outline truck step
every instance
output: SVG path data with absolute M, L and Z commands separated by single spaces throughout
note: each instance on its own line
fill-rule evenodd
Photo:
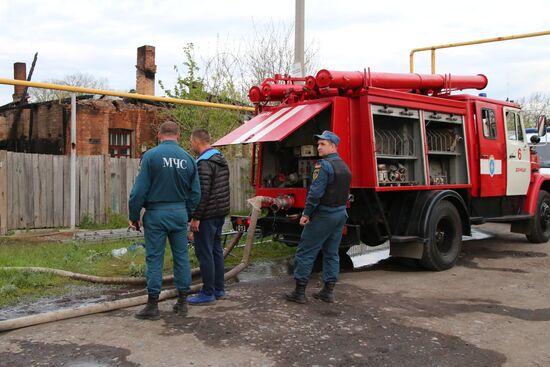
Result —
M 529 220 L 533 217 L 530 215 L 526 214 L 524 215 L 512 215 L 499 217 L 489 218 L 485 218 L 485 222 L 509 222 L 520 221 Z
M 482 217 L 470 217 L 470 223 L 474 225 L 479 225 L 485 223 L 486 219 Z
M 390 241 L 393 243 L 397 244 L 415 242 L 421 242 L 424 240 L 423 239 L 417 236 L 392 236 Z

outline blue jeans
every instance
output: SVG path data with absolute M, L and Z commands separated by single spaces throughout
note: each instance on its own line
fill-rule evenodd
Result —
M 320 251 L 323 253 L 323 282 L 336 282 L 338 277 L 339 269 L 339 256 L 338 251 L 342 236 L 342 231 L 347 219 L 347 214 L 344 206 L 340 209 L 319 207 L 311 218 L 309 223 L 304 226 L 295 256 L 295 262 L 294 277 L 298 282 L 306 283 L 309 279 L 315 261 Z
M 202 292 L 207 295 L 213 295 L 215 291 L 224 291 L 224 262 L 223 251 L 221 243 L 221 233 L 225 218 L 223 217 L 216 217 L 200 220 L 199 231 L 194 233 L 195 248 L 195 252 L 200 265 L 201 276 L 203 281 Z
M 166 246 L 166 238 L 168 237 L 173 257 L 174 278 L 174 282 L 177 289 L 182 292 L 190 292 L 191 274 L 188 253 L 187 228 L 187 212 L 185 209 L 157 208 L 146 210 L 143 221 L 144 227 L 144 235 L 146 248 L 147 280 L 147 288 L 149 296 L 158 297 L 161 290 L 165 248 Z

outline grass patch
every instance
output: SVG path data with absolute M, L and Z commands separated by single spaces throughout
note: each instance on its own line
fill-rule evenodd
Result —
M 278 259 L 290 256 L 294 254 L 296 247 L 290 247 L 284 244 L 270 240 L 272 238 L 266 238 L 263 240 L 256 239 L 252 249 L 250 262 Z M 230 267 L 239 264 L 242 258 L 243 251 L 243 247 L 237 247 L 229 254 L 225 260 L 226 267 Z M 244 245 L 246 238 L 240 241 Z
M 24 298 L 30 300 L 35 299 L 43 295 L 50 295 L 48 296 L 60 295 L 64 293 L 64 286 L 69 283 L 74 283 L 76 282 L 49 274 L 34 273 L 26 271 L 8 271 L 0 270 L 0 307 L 7 305 L 14 304 Z
M 146 267 L 144 249 L 133 240 L 127 240 L 97 243 L 82 243 L 70 242 L 66 243 L 52 242 L 30 243 L 24 239 L 12 239 L 4 237 L 0 239 L 0 267 L 44 267 L 60 269 L 79 273 L 102 276 L 130 276 L 141 277 L 145 275 Z M 69 284 L 83 284 L 73 280 L 48 274 L 19 271 L 6 271 L 0 270 L 0 307 L 18 302 L 24 299 L 35 299 L 39 297 L 59 295 L 65 293 L 65 286 Z M 295 249 L 282 244 L 266 239 L 262 241 L 256 240 L 251 255 L 251 261 L 257 261 L 285 257 L 294 253 Z M 237 247 L 226 259 L 226 266 L 231 267 L 241 262 L 243 248 Z M 165 254 L 164 269 L 165 274 L 173 273 L 172 255 L 167 243 Z M 124 256 L 116 257 L 111 255 L 111 250 L 127 247 L 128 251 Z M 194 254 L 194 249 L 190 248 L 189 255 L 191 267 L 198 267 L 198 262 Z M 244 239 L 240 242 L 244 244 Z
M 98 230 L 107 229 L 113 229 L 124 228 L 128 227 L 128 217 L 119 213 L 108 213 L 108 220 L 106 224 L 100 223 L 95 223 L 92 218 L 88 216 L 84 216 L 81 220 L 80 225 L 79 223 L 79 228 L 84 229 Z

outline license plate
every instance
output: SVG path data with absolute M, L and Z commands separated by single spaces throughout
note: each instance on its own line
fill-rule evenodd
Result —
M 246 226 L 242 224 L 238 224 L 240 225 L 236 225 L 236 230 L 239 232 L 247 232 L 247 226 Z

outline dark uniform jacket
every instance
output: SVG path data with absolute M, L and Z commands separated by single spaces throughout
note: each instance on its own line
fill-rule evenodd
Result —
M 141 208 L 152 209 L 164 207 L 187 209 L 188 216 L 194 212 L 200 199 L 200 187 L 196 164 L 193 158 L 175 141 L 163 141 L 161 144 L 145 153 L 142 158 L 140 169 L 129 198 L 129 219 L 134 222 L 139 221 Z
M 197 161 L 201 190 L 201 199 L 197 208 L 190 218 L 201 220 L 229 215 L 230 209 L 229 168 L 227 162 L 221 153 L 215 149 L 211 148 L 201 154 Z

